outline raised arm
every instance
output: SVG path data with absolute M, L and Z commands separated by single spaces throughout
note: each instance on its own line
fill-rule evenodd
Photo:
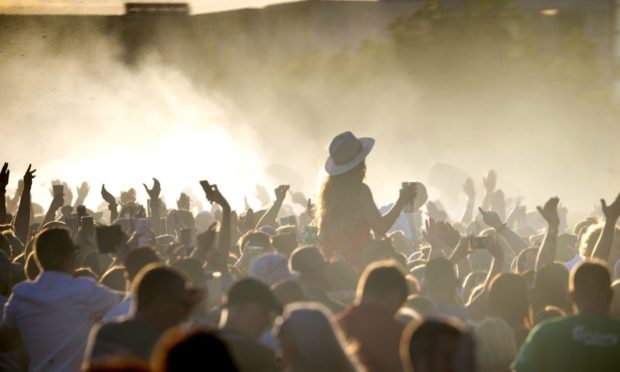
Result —
M 31 194 L 32 180 L 36 177 L 34 174 L 36 170 L 31 170 L 31 166 L 30 164 L 23 178 L 24 182 L 24 186 L 14 224 L 16 235 L 24 245 L 28 243 L 28 235 L 30 218 L 31 204 Z
M 383 237 L 392 226 L 400 214 L 404 206 L 415 198 L 416 193 L 416 189 L 412 187 L 401 189 L 399 196 L 396 202 L 390 210 L 385 215 L 381 215 L 374 201 L 370 188 L 366 184 L 362 184 L 361 196 L 362 209 L 363 213 L 375 234 L 376 237 Z
M 466 226 L 473 220 L 473 214 L 475 202 L 476 195 L 474 186 L 473 182 L 471 178 L 467 178 L 467 179 L 463 185 L 462 188 L 467 197 L 467 204 L 464 212 L 461 218 L 461 223 Z
M 485 189 L 485 193 L 482 204 L 482 208 L 489 211 L 491 204 L 491 199 L 496 187 L 497 179 L 497 175 L 494 170 L 490 170 L 485 178 L 483 176 L 483 185 Z
M 80 205 L 84 205 L 84 202 L 89 193 L 90 189 L 90 185 L 86 182 L 82 182 L 82 184 L 78 187 L 76 189 L 77 194 L 77 198 L 74 204 L 74 208 Z
M 212 185 L 205 181 L 201 181 L 200 183 L 204 191 L 209 202 L 218 204 L 222 209 L 222 220 L 219 234 L 217 250 L 218 250 L 219 256 L 222 262 L 218 263 L 221 270 L 226 270 L 226 265 L 231 243 L 231 209 L 229 203 L 220 192 L 217 185 Z
M 143 185 L 146 191 L 149 196 L 149 203 L 150 213 L 149 217 L 151 222 L 151 227 L 155 233 L 156 236 L 161 235 L 163 229 L 161 225 L 160 212 L 161 204 L 159 196 L 161 192 L 161 186 L 159 181 L 155 178 L 153 178 L 153 186 L 150 190 L 144 183 Z
M 276 227 L 276 219 L 286 197 L 286 195 L 289 189 L 289 185 L 280 185 L 275 189 L 275 193 L 276 199 L 275 201 L 266 213 L 263 214 L 263 215 L 256 225 L 256 230 L 263 226 L 269 226 Z
M 598 258 L 607 262 L 612 249 L 615 232 L 615 227 L 620 214 L 620 193 L 611 205 L 607 205 L 604 199 L 601 199 L 602 210 L 605 217 L 605 223 L 601 234 L 597 242 L 593 251 L 592 258 Z
M 38 229 L 39 232 L 48 222 L 55 220 L 56 212 L 64 205 L 64 195 L 54 195 L 49 207 L 43 220 Z M 72 207 L 67 207 L 70 208 Z
M 486 211 L 482 208 L 479 208 L 484 223 L 493 228 L 498 234 L 506 242 L 513 252 L 514 254 L 518 254 L 522 250 L 528 247 L 528 244 L 517 234 L 509 228 L 506 224 L 502 222 L 499 216 L 496 212 L 492 211 Z
M 504 254 L 498 241 L 495 237 L 487 236 L 485 248 L 490 252 L 493 258 L 491 264 L 484 282 L 482 291 L 466 305 L 469 312 L 475 319 L 481 319 L 485 316 L 489 285 L 492 279 L 503 271 L 504 263 Z
M 114 196 L 106 190 L 105 186 L 103 183 L 101 190 L 101 195 L 104 200 L 108 203 L 108 211 L 109 209 L 111 215 L 110 218 L 110 225 L 111 225 L 117 220 L 119 215 L 117 202 Z
M 6 188 L 9 182 L 10 171 L 8 168 L 8 164 L 9 163 L 5 162 L 0 173 L 0 224 L 3 224 L 9 222 L 8 219 L 6 205 L 6 198 L 5 196 L 6 192 Z
M 548 227 L 544 238 L 537 255 L 535 266 L 535 270 L 537 271 L 545 265 L 554 262 L 556 255 L 556 251 L 558 231 L 560 221 L 558 213 L 558 208 L 559 198 L 553 197 L 547 201 L 543 207 L 538 206 L 537 209 L 547 223 Z

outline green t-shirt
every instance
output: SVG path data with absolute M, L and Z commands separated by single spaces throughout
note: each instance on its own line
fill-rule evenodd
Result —
M 601 372 L 605 371 L 616 372 L 620 371 L 620 321 L 606 317 L 585 315 L 572 315 L 546 321 L 535 327 L 530 333 L 511 367 L 518 372 L 527 371 L 575 371 Z

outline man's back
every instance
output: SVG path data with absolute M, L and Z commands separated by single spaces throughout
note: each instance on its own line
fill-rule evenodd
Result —
M 404 326 L 395 320 L 388 311 L 379 305 L 369 304 L 362 304 L 349 308 L 338 315 L 338 321 L 347 337 L 355 342 L 359 342 L 361 360 L 367 367 L 369 371 L 401 371 L 402 369 L 399 353 L 399 345 Z
M 7 303 L 4 316 L 4 324 L 18 328 L 30 355 L 30 370 L 35 371 L 79 371 L 90 328 L 102 314 L 115 305 L 120 298 L 117 294 L 89 279 L 83 278 L 74 278 L 65 273 L 54 271 L 45 271 L 34 281 L 29 281 L 17 285 Z
M 517 371 L 620 371 L 620 322 L 607 317 L 587 315 L 573 315 L 547 321 L 534 328 L 523 345 L 512 367 Z
M 223 329 L 218 331 L 218 335 L 222 338 L 228 347 L 239 370 L 243 372 L 274 372 L 277 370 L 275 362 L 275 355 L 273 351 L 257 342 L 234 331 Z
M 143 320 L 131 318 L 130 319 L 105 323 L 100 326 L 93 327 L 85 357 L 85 364 L 97 363 L 111 356 L 129 356 L 148 361 L 155 345 L 164 331 Z

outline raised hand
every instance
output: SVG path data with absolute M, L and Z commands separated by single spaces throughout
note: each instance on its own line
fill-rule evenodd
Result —
M 490 170 L 485 178 L 484 176 L 483 179 L 483 184 L 487 194 L 489 195 L 493 193 L 495 189 L 497 181 L 497 175 L 495 171 L 494 170 Z
M 604 199 L 601 199 L 601 203 L 602 211 L 606 219 L 606 220 L 613 221 L 618 219 L 620 215 L 620 194 L 619 194 L 612 204 L 608 205 Z
M 286 197 L 286 195 L 291 186 L 288 185 L 279 185 L 274 191 L 276 197 L 276 201 L 282 202 Z
M 35 177 L 37 177 L 33 174 L 37 171 L 35 170 L 37 169 L 31 170 L 31 164 L 29 164 L 28 168 L 25 174 L 23 179 L 24 181 L 24 187 L 25 189 L 30 190 L 32 186 L 32 182 Z
M 128 189 L 130 190 L 125 191 L 121 191 L 120 200 L 122 205 L 123 204 L 124 204 L 132 202 L 136 202 L 137 198 L 136 197 L 136 190 L 132 188 Z
M 0 173 L 0 191 L 6 191 L 6 188 L 9 182 L 10 171 L 8 168 L 8 164 L 9 163 L 5 162 Z
M 436 247 L 443 245 L 443 241 L 441 237 L 441 233 L 438 227 L 436 221 L 432 218 L 430 218 L 425 221 L 425 231 L 422 231 L 424 237 L 431 245 Z
M 230 207 L 227 201 L 221 193 L 218 188 L 216 184 L 211 184 L 207 181 L 200 181 L 201 187 L 202 187 L 208 201 L 212 203 L 216 203 L 223 208 L 226 207 Z
M 455 247 L 461 238 L 461 234 L 447 221 L 437 221 L 436 224 L 436 228 L 440 235 L 441 240 L 448 246 L 451 248 Z
M 161 190 L 160 182 L 155 178 L 153 178 L 153 186 L 150 190 L 145 183 L 143 185 L 148 195 L 150 200 L 155 201 L 159 200 L 159 197 Z
M 90 190 L 90 185 L 85 181 L 78 187 L 76 187 L 77 195 L 78 200 L 82 200 L 81 201 L 85 200 L 88 195 Z
M 293 202 L 301 206 L 305 206 L 308 199 L 300 192 L 293 192 L 290 190 L 289 189 L 289 194 L 291 195 Z
M 63 182 L 64 194 L 65 203 L 69 205 L 71 205 L 73 201 L 73 194 L 70 187 L 69 186 L 66 182 Z
M 264 186 L 257 184 L 256 187 L 256 191 L 255 195 L 260 202 L 261 202 L 263 206 L 266 205 L 270 204 L 269 194 L 267 190 Z
M 485 211 L 484 209 L 480 208 L 479 209 L 479 210 L 482 216 L 483 220 L 484 223 L 493 228 L 496 229 L 500 228 L 503 224 L 499 216 L 496 212 L 492 211 Z
M 471 200 L 475 199 L 476 194 L 474 184 L 471 178 L 467 178 L 465 182 L 462 186 L 464 192 L 469 200 Z
M 439 209 L 435 202 L 429 201 L 426 204 L 427 214 L 428 212 L 429 217 L 435 220 L 441 220 L 445 219 L 446 215 L 443 211 Z
M 521 206 L 521 201 L 518 201 L 507 217 L 506 223 L 508 226 L 512 226 L 523 217 L 525 216 L 526 212 L 526 208 L 525 206 Z
M 116 205 L 116 200 L 114 196 L 109 192 L 106 189 L 104 184 L 103 183 L 101 190 L 101 195 L 104 200 L 105 201 L 110 205 Z
M 550 228 L 558 229 L 560 221 L 558 211 L 559 198 L 553 197 L 547 201 L 543 207 L 537 206 L 537 210 L 542 216 L 545 220 Z

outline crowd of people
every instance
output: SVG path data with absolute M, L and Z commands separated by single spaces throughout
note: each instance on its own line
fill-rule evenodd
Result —
M 394 204 L 379 209 L 365 180 L 366 160 L 375 142 L 346 131 L 333 139 L 325 166 L 326 176 L 316 203 L 285 185 L 277 186 L 274 197 L 258 210 L 233 211 L 217 185 L 199 180 L 212 209 L 196 211 L 191 197 L 182 192 L 174 208 L 161 199 L 161 183 L 155 178 L 144 204 L 137 200 L 135 188 L 114 196 L 102 185 L 101 194 L 105 207 L 92 210 L 83 206 L 90 186 L 82 183 L 74 201 L 68 185 L 54 184 L 52 201 L 46 211 L 30 199 L 35 170 L 28 167 L 13 197 L 6 195 L 11 170 L 6 162 L 0 174 L 0 370 L 13 371 L 299 371 L 440 372 L 563 371 L 620 371 L 620 280 L 620 230 L 616 226 L 620 211 L 620 195 L 611 204 L 601 199 L 601 216 L 584 216 L 574 227 L 566 224 L 566 210 L 554 196 L 533 211 L 503 194 L 493 170 L 482 179 L 484 194 L 478 200 L 473 179 L 466 179 L 462 189 L 467 205 L 460 218 L 452 218 L 439 200 L 429 201 L 423 183 L 403 183 Z

